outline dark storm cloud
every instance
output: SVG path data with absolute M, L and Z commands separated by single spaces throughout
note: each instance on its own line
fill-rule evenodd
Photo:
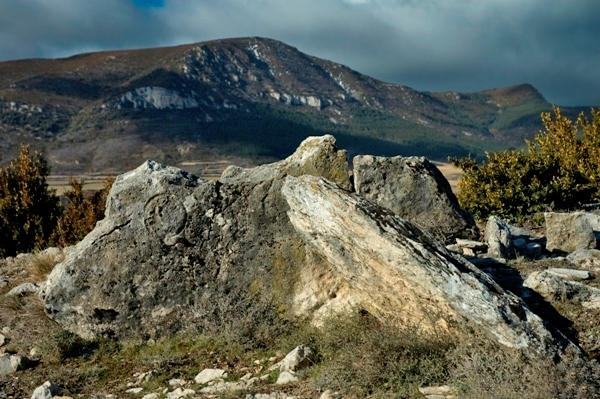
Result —
M 600 3 L 595 0 L 527 0 L 398 0 L 211 0 L 197 1 L 171 0 L 145 2 L 141 0 L 1 0 L 0 5 L 0 60 L 39 56 L 50 57 L 100 49 L 153 46 L 239 36 L 264 36 L 279 39 L 312 54 L 346 64 L 361 72 L 386 80 L 409 85 L 422 90 L 446 90 L 471 91 L 526 82 L 532 83 L 551 101 L 564 105 L 583 104 L 600 104 L 600 23 Z

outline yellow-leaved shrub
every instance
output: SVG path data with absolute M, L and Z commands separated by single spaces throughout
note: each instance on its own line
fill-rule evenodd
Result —
M 553 113 L 541 113 L 543 128 L 531 141 L 527 141 L 525 150 L 505 151 L 494 153 L 486 153 L 486 159 L 480 165 L 470 158 L 453 160 L 456 165 L 462 168 L 465 172 L 459 186 L 458 198 L 461 206 L 473 213 L 476 218 L 483 219 L 492 214 L 515 220 L 539 211 L 554 209 L 569 209 L 600 200 L 600 110 L 591 109 L 591 120 L 581 113 L 574 121 L 563 115 L 559 107 L 554 107 Z

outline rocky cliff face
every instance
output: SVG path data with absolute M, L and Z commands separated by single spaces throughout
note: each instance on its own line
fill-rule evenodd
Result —
M 345 152 L 337 150 L 333 136 L 307 138 L 292 156 L 279 162 L 250 169 L 229 167 L 218 181 L 201 180 L 180 170 L 148 161 L 134 171 L 119 176 L 110 192 L 105 219 L 51 273 L 40 292 L 48 314 L 67 329 L 87 338 L 105 335 L 131 339 L 166 336 L 185 330 L 198 331 L 231 325 L 251 330 L 286 319 L 307 319 L 319 324 L 331 312 L 360 307 L 379 318 L 418 325 L 426 329 L 454 330 L 456 324 L 469 322 L 503 345 L 547 353 L 572 345 L 565 338 L 551 335 L 540 318 L 531 312 L 520 299 L 505 291 L 465 259 L 453 255 L 420 229 L 351 190 Z

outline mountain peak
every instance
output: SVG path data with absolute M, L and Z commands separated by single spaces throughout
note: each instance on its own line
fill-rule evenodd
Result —
M 520 104 L 531 101 L 540 102 L 546 102 L 545 98 L 542 95 L 534 86 L 528 83 L 523 83 L 517 85 L 501 88 L 497 88 L 483 91 L 482 93 L 490 96 L 495 103 L 506 106 L 511 106 Z

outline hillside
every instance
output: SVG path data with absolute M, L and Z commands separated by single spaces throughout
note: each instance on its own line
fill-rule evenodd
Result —
M 281 42 L 262 38 L 239 38 L 213 41 L 174 47 L 90 53 L 57 60 L 35 59 L 0 63 L 0 156 L 6 160 L 13 156 L 19 142 L 29 142 L 46 150 L 54 173 L 119 172 L 135 166 L 149 158 L 186 167 L 196 173 L 213 174 L 229 163 L 247 165 L 284 157 L 306 136 L 325 132 L 334 133 L 341 144 L 353 153 L 424 155 L 438 160 L 450 155 L 481 154 L 483 150 L 516 146 L 539 130 L 539 112 L 550 109 L 550 104 L 529 84 L 468 94 L 452 92 L 438 93 L 420 92 L 405 86 L 378 81 L 339 64 L 307 55 Z

